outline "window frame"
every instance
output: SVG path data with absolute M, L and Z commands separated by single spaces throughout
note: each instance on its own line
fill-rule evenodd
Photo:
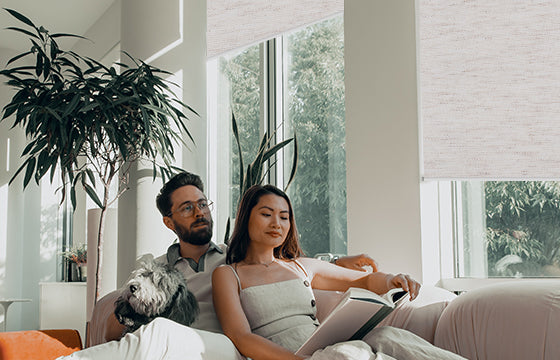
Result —
M 531 281 L 535 279 L 560 279 L 556 277 L 525 277 L 521 278 L 505 277 L 472 276 L 460 276 L 461 258 L 461 245 L 463 233 L 463 215 L 461 181 L 447 181 L 422 181 L 421 187 L 423 207 L 422 212 L 422 229 L 433 229 L 429 231 L 423 231 L 422 238 L 423 246 L 432 249 L 423 253 L 424 271 L 435 256 L 439 259 L 438 269 L 439 273 L 439 281 L 436 276 L 427 277 L 439 286 L 454 292 L 461 292 L 471 290 L 483 286 L 504 282 L 518 282 Z M 426 282 L 426 275 L 423 281 Z M 437 241 L 433 242 L 435 237 Z
M 231 132 L 231 121 L 225 124 L 223 112 L 218 114 L 218 107 L 226 100 L 226 96 L 221 96 L 219 89 L 220 85 L 220 57 L 209 59 L 207 64 L 208 120 L 208 169 L 207 194 L 215 203 L 214 221 L 218 224 L 215 228 L 215 242 L 225 242 L 226 227 L 221 225 L 230 221 L 229 226 L 230 233 L 233 226 L 232 201 L 230 197 L 232 187 L 224 186 L 225 179 L 231 177 L 231 164 L 224 162 L 224 151 L 218 151 L 218 142 L 221 149 L 231 149 L 233 140 L 229 137 Z M 292 33 L 287 33 L 254 45 L 259 47 L 259 94 L 260 98 L 259 121 L 259 135 L 262 136 L 266 131 L 275 135 L 273 145 L 292 137 L 290 121 L 284 117 L 288 110 L 284 102 L 287 98 L 288 87 L 286 89 L 289 67 L 288 38 Z M 289 175 L 285 173 L 291 169 L 291 160 L 290 149 L 281 149 L 268 163 L 275 163 L 270 169 L 266 181 L 283 189 Z M 341 240 L 342 246 L 333 246 L 331 241 L 331 250 L 335 251 L 342 247 L 347 248 L 347 237 Z M 250 46 L 225 55 L 235 56 L 245 50 L 256 51 Z M 224 167 L 228 167 L 228 171 L 224 171 Z

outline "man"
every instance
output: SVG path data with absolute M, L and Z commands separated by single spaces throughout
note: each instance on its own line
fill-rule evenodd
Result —
M 171 245 L 165 254 L 155 260 L 171 264 L 185 276 L 189 289 L 194 295 L 199 303 L 200 313 L 196 321 L 189 327 L 182 326 L 166 319 L 157 319 L 119 341 L 92 347 L 72 355 L 71 359 L 100 359 L 104 358 L 135 359 L 149 359 L 166 357 L 188 352 L 189 358 L 202 359 L 243 359 L 228 338 L 224 335 L 214 310 L 212 299 L 211 277 L 214 269 L 225 263 L 227 249 L 226 245 L 217 245 L 211 241 L 213 222 L 211 214 L 212 203 L 205 197 L 203 184 L 199 176 L 186 172 L 174 176 L 162 188 L 156 199 L 156 204 L 163 217 L 164 224 L 177 235 L 179 242 Z M 103 342 L 121 338 L 124 328 L 117 320 L 112 312 L 114 308 L 113 304 L 118 294 L 114 292 L 99 300 L 96 306 L 106 308 L 105 313 L 100 316 L 105 323 Z M 374 271 L 378 270 L 373 259 L 363 255 L 338 258 L 335 264 L 351 268 L 363 270 L 363 266 L 370 266 Z M 93 341 L 92 346 L 103 341 Z

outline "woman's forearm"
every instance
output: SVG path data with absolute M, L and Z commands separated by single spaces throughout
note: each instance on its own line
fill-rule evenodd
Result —
M 356 280 L 352 283 L 351 287 L 358 287 L 365 288 L 378 294 L 382 294 L 393 288 L 391 280 L 394 275 L 380 272 L 374 272 L 376 273 L 371 273 Z

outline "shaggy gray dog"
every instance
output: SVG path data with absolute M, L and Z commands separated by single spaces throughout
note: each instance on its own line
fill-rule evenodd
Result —
M 171 266 L 153 261 L 142 263 L 141 267 L 134 271 L 131 278 L 124 286 L 119 297 L 115 303 L 116 307 L 114 313 L 119 322 L 126 327 L 125 332 L 133 332 L 142 325 L 146 324 L 157 317 L 165 317 L 184 325 L 190 325 L 196 318 L 199 311 L 198 304 L 195 297 L 187 288 L 186 282 L 182 274 Z

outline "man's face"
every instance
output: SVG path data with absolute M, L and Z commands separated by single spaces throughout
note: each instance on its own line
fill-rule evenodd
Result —
M 187 185 L 177 189 L 171 195 L 171 215 L 164 217 L 164 222 L 168 228 L 175 232 L 180 240 L 195 245 L 204 245 L 210 242 L 212 235 L 212 231 L 213 221 L 208 207 L 204 210 L 199 209 L 198 204 L 207 200 L 203 193 L 196 187 L 191 185 Z M 192 211 L 187 210 L 192 207 Z

